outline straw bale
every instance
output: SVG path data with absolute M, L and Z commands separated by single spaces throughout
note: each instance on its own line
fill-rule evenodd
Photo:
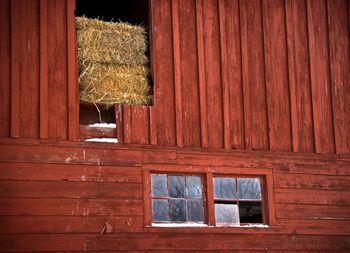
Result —
M 80 93 L 80 99 L 83 101 L 98 103 L 111 104 L 117 103 L 136 104 L 149 104 L 152 97 L 150 94 L 150 87 L 148 83 L 148 77 L 149 71 L 147 67 L 143 66 L 133 66 L 88 62 L 84 62 L 79 65 Z
M 77 38 L 78 54 L 78 58 L 80 62 L 85 62 L 83 61 L 106 63 L 129 65 L 142 65 L 147 64 L 148 60 L 145 54 L 147 49 L 146 34 L 144 27 L 131 25 L 127 23 L 117 22 L 107 22 L 99 20 L 82 17 L 76 17 Z

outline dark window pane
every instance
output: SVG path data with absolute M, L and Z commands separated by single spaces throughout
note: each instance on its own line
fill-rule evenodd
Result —
M 203 209 L 202 202 L 201 198 L 200 200 L 193 199 L 191 200 L 187 200 L 187 205 L 188 221 L 203 221 Z
M 166 200 L 161 200 L 153 199 L 152 202 L 152 217 L 153 221 L 169 221 L 169 212 L 168 201 Z
M 233 224 L 237 224 L 238 226 L 239 222 L 238 208 L 237 204 L 215 204 L 215 219 L 217 224 L 228 224 L 232 225 Z
M 240 201 L 239 204 L 239 210 L 240 222 L 243 223 L 263 223 L 262 214 L 261 202 L 246 202 Z
M 170 220 L 173 221 L 186 221 L 186 215 L 185 200 L 181 199 L 171 199 L 169 200 L 170 216 Z
M 261 200 L 261 192 L 260 179 L 258 178 L 238 178 L 238 182 L 239 198 L 242 199 L 248 199 Z
M 183 176 L 176 176 L 172 175 L 174 176 L 168 176 L 169 184 L 169 193 L 170 197 L 175 198 L 183 198 L 185 194 L 185 177 Z
M 215 177 L 214 180 L 214 198 L 219 199 L 232 199 L 236 198 L 236 190 L 235 178 L 229 178 Z
M 202 196 L 202 188 L 201 177 L 197 176 L 188 176 L 186 177 L 187 181 L 187 193 L 188 197 L 196 197 L 201 198 Z
M 167 178 L 165 174 L 152 174 L 151 178 L 152 188 L 152 196 L 155 197 L 164 197 L 168 196 L 167 182 Z

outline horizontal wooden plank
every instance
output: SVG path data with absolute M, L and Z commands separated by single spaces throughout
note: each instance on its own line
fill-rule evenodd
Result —
M 320 189 L 341 190 L 350 190 L 350 177 L 346 176 L 340 176 L 318 175 L 296 174 L 278 173 L 274 173 L 274 186 L 277 187 L 292 188 L 315 189 Z
M 277 203 L 284 203 L 307 204 L 320 204 L 341 205 L 350 205 L 350 191 L 339 191 L 321 190 L 301 189 L 279 188 L 275 188 L 274 196 Z M 342 207 L 345 208 L 347 207 Z
M 0 198 L 0 215 L 65 215 L 69 216 L 80 215 L 86 216 L 91 215 L 142 215 L 143 207 L 143 200 L 125 200 L 103 199 L 42 199 L 34 198 L 36 199 L 14 198 Z
M 160 234 L 147 234 L 138 235 L 134 234 L 132 235 L 114 235 L 103 237 L 91 236 L 87 236 L 87 250 L 114 250 L 118 249 L 123 250 L 148 250 L 152 249 L 165 250 L 172 250 L 176 249 L 181 250 L 257 250 L 344 250 L 350 248 L 349 236 L 339 236 L 335 237 L 327 236 L 314 236 L 294 235 L 292 244 L 290 236 L 284 235 L 264 235 L 238 234 L 234 236 L 227 234 L 217 234 L 213 235 L 199 234 L 186 235 Z
M 61 251 L 59 252 L 68 251 L 84 251 L 85 247 L 85 234 L 61 234 L 49 235 L 0 235 L 0 252 L 25 252 L 32 251 L 36 252 L 43 251 Z
M 79 182 L 57 181 L 0 181 L 0 198 L 64 198 L 73 199 L 96 198 L 133 199 L 142 199 L 142 184 L 138 183 L 91 182 Z
M 98 127 L 92 127 L 85 125 L 79 125 L 79 135 L 81 140 L 85 140 L 91 138 L 116 138 L 117 132 L 116 128 Z
M 318 155 L 303 153 L 281 153 L 273 152 L 251 151 L 244 151 L 232 150 L 229 152 L 214 150 L 181 150 L 177 152 L 177 163 L 180 164 L 199 165 L 208 166 L 227 166 L 228 164 L 231 166 L 254 167 L 267 167 L 283 171 L 288 171 L 295 163 L 300 165 L 299 169 L 302 170 L 302 165 L 307 164 L 307 169 L 305 173 L 317 174 L 320 172 L 316 170 L 313 173 L 311 168 L 322 166 L 326 174 L 333 174 L 334 169 L 332 167 L 338 168 L 339 163 L 339 173 L 349 175 L 350 160 L 348 156 L 344 156 L 344 158 L 340 158 L 340 156 Z
M 143 232 L 143 216 L 118 216 L 110 215 L 108 216 L 31 216 L 0 216 L 0 234 L 16 234 L 33 233 L 37 234 L 42 233 L 48 234 L 67 233 L 91 233 L 100 234 L 107 222 L 112 226 L 112 233 L 131 232 Z
M 76 181 L 87 182 L 91 181 L 106 182 L 133 182 L 135 183 L 142 182 L 142 173 L 140 167 L 120 166 L 103 166 L 89 165 L 67 164 L 53 164 L 31 163 L 8 163 L 0 162 L 0 180 L 57 180 Z
M 44 145 L 7 145 L 0 144 L 0 160 L 5 161 L 14 161 L 41 162 L 45 161 L 47 163 L 77 163 L 101 165 L 115 165 L 119 164 L 126 165 L 135 165 L 145 163 L 175 163 L 176 155 L 175 151 L 165 150 L 161 148 L 156 149 L 124 148 L 116 149 L 117 144 L 103 144 L 99 143 L 89 144 L 84 144 L 79 147 L 71 147 L 66 144 L 62 146 Z
M 277 225 L 283 227 L 283 231 L 290 231 L 294 234 L 314 234 L 333 235 L 350 235 L 350 221 L 340 220 L 323 220 L 317 219 L 313 220 L 301 219 L 292 219 L 277 219 Z
M 322 205 L 300 204 L 277 204 L 276 202 L 275 206 L 276 214 L 276 218 L 289 218 L 312 219 L 316 219 L 337 220 L 350 220 L 350 209 L 348 206 L 330 205 Z
M 305 162 L 299 161 L 295 161 L 297 162 L 292 162 L 287 165 L 283 166 L 276 166 L 274 169 L 275 172 L 297 173 L 308 174 L 312 174 L 335 175 L 350 175 L 350 169 L 349 171 L 350 164 L 349 162 L 339 161 L 324 161 L 320 162 L 316 161 L 312 162 L 312 161 Z

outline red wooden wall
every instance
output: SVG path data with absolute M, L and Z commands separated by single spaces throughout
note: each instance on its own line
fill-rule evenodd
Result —
M 350 252 L 350 158 L 336 155 L 294 154 L 250 151 L 210 151 L 180 148 L 145 146 L 119 147 L 115 145 L 67 142 L 58 144 L 42 143 L 35 141 L 1 141 L 0 149 L 0 252 L 81 252 L 85 251 L 104 252 L 242 252 L 254 253 L 267 252 Z M 143 177 L 143 168 L 162 168 L 166 166 L 185 166 L 192 174 L 194 168 L 225 168 L 235 174 L 236 168 L 258 172 L 269 169 L 273 176 L 273 182 L 270 189 L 274 196 L 271 203 L 274 207 L 269 210 L 271 216 L 276 218 L 269 228 L 223 228 L 217 227 L 195 228 L 160 228 L 144 226 L 146 209 L 143 200 L 149 196 L 142 195 L 148 179 Z M 102 232 L 106 223 L 113 227 L 111 233 Z
M 350 153 L 350 101 L 349 3 L 345 0 L 326 1 L 260 0 L 247 1 L 227 0 L 152 0 L 150 5 L 151 19 L 151 47 L 154 88 L 154 105 L 150 108 L 134 107 L 133 111 L 140 111 L 139 116 L 131 113 L 132 124 L 126 127 L 126 142 L 175 146 L 215 148 L 327 153 Z M 1 6 L 1 91 L 1 137 L 37 138 L 55 140 L 77 140 L 78 111 L 74 22 L 74 0 L 27 0 L 1 0 Z
M 117 135 L 121 145 L 78 142 L 78 111 L 73 0 L 0 0 L 0 252 L 146 252 L 284 252 L 350 252 L 350 89 L 349 0 L 151 0 L 151 46 L 153 79 L 155 85 L 153 106 L 116 106 Z M 145 226 L 144 188 L 148 181 L 143 176 L 143 169 L 153 166 L 184 166 L 192 173 L 196 167 L 224 168 L 233 173 L 238 170 L 270 171 L 274 180 L 269 189 L 273 194 L 271 211 L 276 221 L 268 228 L 154 228 Z M 111 233 L 101 233 L 107 221 L 113 228 Z
M 271 1 L 205 0 L 154 1 L 152 9 L 153 60 L 155 89 L 156 122 L 162 129 L 157 132 L 158 144 L 201 147 L 325 153 L 350 153 L 350 107 L 349 12 L 348 1 L 311 1 L 275 0 Z

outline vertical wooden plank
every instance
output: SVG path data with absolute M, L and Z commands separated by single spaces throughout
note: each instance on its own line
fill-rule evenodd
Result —
M 269 149 L 268 136 L 268 125 L 266 103 L 265 76 L 264 71 L 264 55 L 263 38 L 261 1 L 257 0 L 247 1 L 240 1 L 240 15 L 242 58 L 243 93 L 244 109 L 245 135 L 245 145 L 247 149 L 252 149 L 265 150 Z
M 212 148 L 223 148 L 223 112 L 222 110 L 223 106 L 221 86 L 221 74 L 220 51 L 219 16 L 218 15 L 218 4 L 217 0 L 207 0 L 203 2 L 203 23 L 204 45 L 204 54 L 205 70 L 207 106 L 208 124 L 208 146 Z
M 68 89 L 67 78 L 68 74 L 67 35 L 67 1 L 55 0 L 50 0 L 50 4 L 48 6 L 48 17 L 56 17 L 54 18 L 48 18 L 48 31 L 50 31 L 50 36 L 48 36 L 48 61 L 49 100 L 49 139 L 58 140 L 66 140 L 68 136 Z
M 266 176 L 266 187 L 267 197 L 268 211 L 269 225 L 272 226 L 276 224 L 276 217 L 275 206 L 274 187 L 273 178 L 273 174 L 269 174 L 267 175 Z
M 67 53 L 68 61 L 67 68 L 68 100 L 68 140 L 77 140 L 78 136 L 79 114 L 79 106 L 78 89 L 77 64 L 76 39 L 75 20 L 75 16 L 74 12 L 75 8 L 75 0 L 67 0 Z
M 213 183 L 213 175 L 211 172 L 207 172 L 209 173 L 206 173 L 206 186 L 207 192 L 206 190 L 207 206 L 207 221 L 209 226 L 215 226 L 215 215 L 214 202 Z
M 172 33 L 171 6 L 171 0 L 167 0 L 159 1 L 151 0 L 152 38 L 151 49 L 153 58 L 152 59 L 152 65 L 154 85 L 155 86 L 154 101 L 156 105 L 157 133 L 157 140 L 159 145 L 176 145 L 176 139 L 175 116 L 174 75 Z
M 198 82 L 198 76 L 197 47 L 196 49 L 197 38 L 196 33 L 192 32 L 196 30 L 195 0 L 180 0 L 178 5 L 179 29 L 180 54 L 181 76 L 181 99 L 183 130 L 183 142 L 184 146 L 201 146 L 200 127 L 199 91 Z
M 329 42 L 330 58 L 330 67 L 333 109 L 333 115 L 335 136 L 336 152 L 341 154 L 344 153 L 350 153 L 350 75 L 349 28 L 349 22 L 347 1 L 343 0 L 336 0 L 332 1 L 327 1 L 328 19 Z
M 149 124 L 150 132 L 150 144 L 153 145 L 157 145 L 157 129 L 156 120 L 155 115 L 156 117 L 156 111 L 155 106 L 151 106 L 150 109 L 149 114 L 150 120 L 149 118 L 150 126 Z
M 13 88 L 12 93 L 13 132 L 13 136 L 19 136 L 25 138 L 39 138 L 39 82 L 40 60 L 39 43 L 40 45 L 39 34 L 40 30 L 39 21 L 39 1 L 35 0 L 23 1 L 11 1 L 12 7 L 12 38 L 12 62 L 13 66 L 12 71 Z
M 226 26 L 226 44 L 228 73 L 229 99 L 230 108 L 229 109 L 231 135 L 231 148 L 236 149 L 244 149 L 245 145 L 244 128 L 243 97 L 242 76 L 242 69 L 241 65 L 242 61 L 240 38 L 240 27 L 239 4 L 239 0 L 225 0 Z
M 208 132 L 207 105 L 206 100 L 207 102 L 206 89 L 205 71 L 204 52 L 204 40 L 203 35 L 204 37 L 203 28 L 203 0 L 196 0 L 196 19 L 197 45 L 198 67 L 198 76 L 199 88 L 200 110 L 201 134 L 201 146 L 205 148 L 208 147 Z
M 152 223 L 152 209 L 151 190 L 151 177 L 150 172 L 148 169 L 144 169 L 143 172 L 143 193 L 144 213 L 144 226 L 150 226 Z
M 21 26 L 20 21 L 21 21 L 20 17 L 19 2 L 17 1 L 11 1 L 11 137 L 19 137 L 20 132 L 19 124 L 20 124 L 19 120 L 20 106 L 19 102 L 20 92 L 20 73 L 21 75 L 20 68 L 21 70 L 20 63 L 20 58 L 21 58 L 19 49 L 20 47 L 20 40 L 21 32 L 20 28 Z
M 314 142 L 313 122 L 312 111 L 311 89 L 310 72 L 308 44 L 308 33 L 306 7 L 306 1 L 285 0 L 286 10 L 287 41 L 288 51 L 288 60 L 291 106 L 291 118 L 292 128 L 293 150 L 295 152 L 315 152 Z
M 285 13 L 285 9 L 284 0 L 263 0 L 263 27 L 264 41 L 265 63 L 265 71 L 267 98 L 268 120 L 270 151 L 292 151 L 291 123 L 290 110 L 290 101 L 287 56 L 286 36 Z
M 116 104 L 115 107 L 116 126 L 116 127 L 118 143 L 124 143 L 124 129 L 123 112 L 123 105 L 121 104 Z
M 131 143 L 131 114 L 132 109 L 130 105 L 123 105 L 123 119 L 124 125 L 123 123 L 124 133 L 124 143 Z
M 316 1 L 307 0 L 309 40 L 310 63 L 311 69 L 311 79 L 312 97 L 315 139 L 315 148 L 317 153 L 335 153 L 335 148 L 332 112 L 332 101 L 331 86 L 330 88 L 328 41 L 327 18 L 326 4 L 324 0 Z
M 48 62 L 47 55 L 47 37 L 48 33 L 47 26 L 47 0 L 40 0 L 40 110 L 40 127 L 39 134 L 41 139 L 48 139 L 48 73 L 47 60 Z
M 149 106 L 138 106 L 134 105 L 133 107 L 132 105 L 131 120 L 131 143 L 144 144 L 149 144 L 150 139 L 149 122 Z
M 176 142 L 177 146 L 183 146 L 183 127 L 182 104 L 181 79 L 180 50 L 179 31 L 179 27 L 178 4 L 178 0 L 172 0 L 171 5 L 172 13 L 172 21 L 173 43 L 174 74 L 175 96 L 175 113 L 176 135 Z
M 150 144 L 153 145 L 157 145 L 157 120 L 156 118 L 157 108 L 155 96 L 153 96 L 152 105 L 150 108 L 150 136 Z M 152 33 L 150 33 L 150 45 L 151 51 L 150 49 L 151 64 L 150 69 L 152 78 L 154 77 L 154 73 L 153 69 L 154 63 L 153 40 Z M 151 0 L 150 0 L 148 5 L 149 9 L 150 17 L 149 19 L 150 23 L 149 25 L 152 29 L 153 25 L 153 12 L 152 5 L 153 1 Z M 156 94 L 156 90 L 157 86 L 155 84 L 153 87 L 153 94 Z
M 224 149 L 230 149 L 231 147 L 230 114 L 229 115 L 230 107 L 230 100 L 229 102 L 230 94 L 228 82 L 228 60 L 226 31 L 226 17 L 225 4 L 225 0 L 218 0 L 219 18 L 219 23 L 220 39 L 221 73 L 222 93 L 223 109 L 222 107 L 223 113 L 223 121 L 224 143 Z
M 1 0 L 0 3 L 0 61 L 2 65 L 0 69 L 0 125 L 0 137 L 10 137 L 11 130 L 10 126 L 11 120 L 11 64 L 11 4 L 9 0 Z

